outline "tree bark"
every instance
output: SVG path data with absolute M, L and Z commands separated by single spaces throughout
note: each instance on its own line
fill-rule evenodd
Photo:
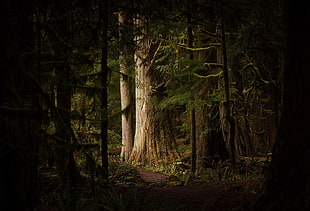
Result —
M 140 15 L 139 17 L 135 19 L 135 26 L 140 29 L 143 28 L 141 34 L 135 37 L 135 41 L 137 46 L 134 57 L 136 65 L 136 87 L 135 91 L 136 95 L 136 125 L 133 149 L 130 158 L 130 162 L 146 164 L 152 166 L 156 166 L 168 162 L 173 162 L 177 157 L 175 146 L 173 143 L 173 137 L 169 136 L 165 130 L 167 130 L 166 123 L 168 121 L 160 121 L 155 119 L 154 117 L 157 111 L 151 101 L 153 95 L 152 90 L 152 86 L 156 85 L 154 70 L 155 59 L 159 48 L 160 43 L 151 39 L 146 37 L 148 17 Z
M 119 13 L 119 22 L 120 28 L 119 33 L 121 46 L 120 53 L 120 84 L 121 103 L 122 117 L 122 140 L 121 159 L 128 162 L 133 145 L 133 113 L 132 108 L 133 106 L 131 102 L 131 94 L 130 75 L 129 77 L 130 71 L 130 62 L 128 61 L 131 56 L 129 50 L 129 45 L 127 41 L 132 37 L 125 33 L 126 29 L 128 26 L 128 17 L 123 13 Z
M 135 81 L 136 85 L 135 91 L 136 97 L 135 96 L 136 102 L 136 118 L 135 131 L 133 151 L 132 150 L 131 160 L 144 163 L 148 159 L 152 160 L 157 158 L 156 152 L 151 156 L 149 151 L 153 151 L 157 148 L 150 143 L 155 143 L 154 123 L 151 119 L 154 113 L 154 109 L 150 102 L 151 98 L 151 76 L 149 72 L 149 66 L 143 58 L 146 58 L 148 55 L 148 51 L 151 47 L 151 40 L 141 37 L 143 36 L 138 36 L 134 39 L 137 43 L 137 49 L 135 53 L 136 71 L 136 77 Z M 140 27 L 144 25 L 141 19 L 136 19 L 136 26 Z M 146 148 L 148 144 L 150 148 Z
M 233 117 L 231 116 L 230 107 L 230 103 L 229 84 L 228 69 L 227 52 L 225 32 L 224 18 L 223 5 L 221 5 L 222 9 L 221 33 L 222 37 L 223 63 L 223 69 L 224 91 L 223 113 L 224 120 L 223 118 L 224 123 L 222 123 L 222 130 L 226 130 L 224 129 L 225 121 L 228 127 L 227 132 L 227 134 L 224 134 L 224 138 L 225 138 L 228 145 L 230 161 L 231 161 L 232 166 L 235 166 L 236 164 L 235 142 L 234 140 L 235 138 L 235 121 Z
M 193 108 L 190 108 L 191 130 L 190 136 L 191 146 L 191 169 L 192 175 L 194 175 L 196 171 L 197 150 L 196 130 L 196 114 L 195 103 L 195 99 L 192 99 L 192 104 L 194 104 L 189 106 Z M 187 19 L 188 25 L 187 29 L 188 35 L 188 46 L 189 48 L 193 48 L 194 36 L 193 38 L 192 25 L 191 14 L 187 14 Z M 194 58 L 194 56 L 192 52 L 189 52 L 189 60 L 193 60 Z M 190 12 L 192 11 L 190 10 L 189 10 Z

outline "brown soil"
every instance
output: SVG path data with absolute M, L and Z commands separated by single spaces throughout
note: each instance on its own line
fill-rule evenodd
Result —
M 261 181 L 244 181 L 240 180 L 227 182 L 197 182 L 186 185 L 172 185 L 168 183 L 169 179 L 169 176 L 164 174 L 151 171 L 139 166 L 138 171 L 141 177 L 142 183 L 137 186 L 143 187 L 144 191 L 138 198 L 144 201 L 144 204 L 136 198 L 136 204 L 140 203 L 139 210 L 188 210 L 192 211 L 205 210 L 215 211 L 244 210 L 248 210 L 248 206 L 255 197 L 255 195 L 261 186 Z M 129 190 L 135 187 L 121 187 L 119 191 L 124 194 L 125 198 Z M 132 205 L 136 211 L 138 205 Z
M 137 170 L 140 175 L 142 182 L 149 183 L 156 183 L 167 182 L 169 180 L 169 176 L 165 174 L 156 172 L 149 170 L 148 170 L 143 167 L 138 166 L 137 169 Z

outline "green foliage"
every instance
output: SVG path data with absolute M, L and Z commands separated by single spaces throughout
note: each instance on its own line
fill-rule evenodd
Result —
M 160 104 L 158 104 L 157 108 L 162 110 L 164 109 L 176 107 L 179 105 L 185 105 L 189 102 L 192 97 L 190 93 L 186 93 L 182 94 L 175 94 L 173 95 L 169 98 L 164 99 Z
M 225 180 L 225 181 L 229 181 L 232 180 L 232 168 L 231 163 L 225 160 L 219 160 L 218 162 L 214 162 L 213 165 L 214 168 L 217 174 L 219 182 L 220 181 Z
M 110 162 L 109 171 L 110 169 L 109 175 L 109 179 L 115 184 L 135 184 L 139 182 L 140 182 L 141 179 L 140 176 L 137 171 L 136 167 L 134 167 L 128 164 L 124 163 L 114 162 Z
M 151 197 L 148 193 L 148 188 L 139 186 L 132 186 L 125 192 L 120 193 L 117 187 L 113 186 L 98 186 L 98 191 L 95 199 L 83 198 L 78 201 L 78 210 L 117 210 L 121 211 L 130 210 L 134 211 L 145 210 L 154 210 L 163 209 L 170 210 L 170 209 L 174 210 L 176 208 L 168 202 L 164 202 L 161 204 L 154 204 Z
M 173 185 L 188 185 L 191 181 L 192 176 L 192 172 L 189 170 L 185 170 L 187 171 L 177 171 L 170 175 L 169 183 Z

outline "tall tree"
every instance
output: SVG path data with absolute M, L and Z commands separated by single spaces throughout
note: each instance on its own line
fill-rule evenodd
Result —
M 73 28 L 72 17 L 72 0 L 61 1 L 55 0 L 52 3 L 51 7 L 53 11 L 51 15 L 55 19 L 54 28 L 60 37 L 52 47 L 55 59 L 56 68 L 55 69 L 56 90 L 55 107 L 55 126 L 56 130 L 55 134 L 57 141 L 55 153 L 57 170 L 62 184 L 64 204 L 68 209 L 75 206 L 75 200 L 72 193 L 72 189 L 76 187 L 80 177 L 73 154 L 74 150 L 73 143 L 74 139 L 71 127 L 71 107 L 72 85 L 71 87 L 72 79 L 72 41 L 73 33 L 72 26 Z M 51 34 L 49 35 L 52 37 L 55 35 Z
M 15 1 L 1 1 L 0 12 L 0 25 L 1 29 L 0 36 L 0 123 L 0 137 L 1 141 L 0 146 L 0 164 L 2 171 L 0 178 L 0 210 L 34 210 L 39 203 L 36 157 L 36 146 L 39 135 L 40 121 L 40 112 L 37 93 L 34 86 L 36 82 L 36 68 L 33 67 L 34 55 L 33 19 L 33 1 L 13 0 Z
M 136 72 L 136 119 L 134 144 L 130 159 L 131 161 L 153 165 L 161 164 L 162 162 L 175 160 L 177 156 L 174 141 L 174 137 L 171 133 L 166 131 L 171 129 L 170 125 L 167 126 L 167 119 L 159 119 L 154 117 L 158 114 L 152 101 L 153 97 L 163 94 L 155 88 L 159 88 L 158 83 L 155 65 L 156 63 L 156 57 L 160 49 L 161 43 L 159 40 L 152 39 L 148 33 L 150 29 L 151 14 L 149 5 L 142 3 L 139 7 L 139 12 L 135 20 L 135 26 L 138 32 L 135 38 L 136 46 L 135 54 Z M 169 117 L 168 113 L 161 113 L 164 114 L 159 116 Z
M 136 95 L 136 119 L 134 143 L 131 159 L 135 161 L 142 162 L 148 158 L 156 159 L 158 156 L 153 156 L 149 154 L 145 155 L 146 151 L 154 148 L 154 146 L 150 148 L 147 146 L 148 142 L 151 144 L 154 140 L 154 134 L 152 131 L 155 127 L 151 119 L 152 113 L 154 110 L 150 102 L 151 92 L 151 76 L 149 72 L 150 63 L 150 59 L 146 60 L 145 58 L 151 58 L 152 60 L 153 55 L 151 55 L 150 48 L 157 48 L 152 43 L 150 39 L 146 38 L 146 25 L 147 19 L 141 15 L 135 19 L 135 24 L 136 28 L 144 28 L 140 35 L 135 37 L 137 48 L 135 52 L 136 72 L 136 87 L 135 91 Z
M 122 121 L 122 142 L 121 159 L 125 161 L 129 159 L 132 150 L 133 144 L 133 105 L 131 101 L 132 96 L 131 91 L 130 68 L 131 64 L 130 60 L 132 57 L 130 49 L 131 41 L 132 36 L 130 36 L 130 30 L 128 30 L 130 26 L 130 19 L 128 14 L 124 12 L 119 12 L 119 25 L 120 47 L 121 45 L 119 58 L 120 60 L 120 89 L 121 99 Z
M 226 40 L 225 27 L 224 14 L 224 6 L 222 2 L 221 8 L 221 12 L 222 16 L 221 21 L 221 29 L 222 45 L 223 67 L 224 93 L 224 100 L 223 105 L 224 115 L 224 120 L 228 126 L 228 131 L 226 137 L 226 141 L 228 145 L 230 159 L 233 166 L 237 165 L 236 164 L 235 142 L 234 140 L 235 138 L 235 121 L 233 117 L 231 115 L 231 104 L 229 88 L 230 88 L 229 83 L 228 70 L 228 66 Z M 225 130 L 224 126 L 225 122 L 222 127 L 224 127 L 221 129 Z
M 103 171 L 103 176 L 105 180 L 108 180 L 108 152 L 107 154 L 108 148 L 108 90 L 107 92 L 108 84 L 108 31 L 109 5 L 109 1 L 107 0 L 102 0 L 99 5 L 101 10 L 102 20 L 102 35 L 101 58 L 101 84 L 102 88 L 101 95 L 101 144 L 102 167 Z
M 195 175 L 196 170 L 197 150 L 196 130 L 196 111 L 195 107 L 191 107 L 193 108 L 190 108 L 191 129 L 190 135 L 191 147 L 191 169 L 192 175 Z M 189 48 L 193 48 L 193 44 L 194 40 L 192 29 L 191 5 L 189 3 L 189 12 L 187 15 L 187 22 L 188 26 L 187 28 L 188 38 L 188 42 L 187 44 Z M 190 61 L 194 60 L 194 57 L 193 52 L 189 51 L 189 59 Z M 195 103 L 195 99 L 193 95 L 193 99 L 190 100 L 193 101 L 193 105 Z
M 269 176 L 266 181 L 263 189 L 252 209 L 253 210 L 310 210 L 310 172 L 309 161 L 310 145 L 308 129 L 308 122 L 310 118 L 310 102 L 307 97 L 310 91 L 310 77 L 309 73 L 310 45 L 307 30 L 310 26 L 310 11 L 305 2 L 296 3 L 292 1 L 285 1 L 285 21 L 287 32 L 287 48 L 286 63 L 284 72 L 283 107 L 277 139 L 274 146 L 270 171 Z

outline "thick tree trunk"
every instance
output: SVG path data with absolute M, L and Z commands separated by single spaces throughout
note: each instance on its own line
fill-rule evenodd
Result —
M 173 162 L 177 157 L 175 146 L 173 143 L 172 137 L 167 136 L 165 131 L 168 128 L 164 126 L 166 122 L 153 119 L 156 113 L 155 108 L 151 101 L 152 94 L 152 87 L 155 83 L 154 76 L 154 66 L 155 58 L 159 48 L 159 42 L 147 38 L 142 36 L 137 36 L 135 39 L 137 46 L 135 53 L 136 71 L 136 125 L 133 149 L 130 158 L 130 162 L 146 164 L 153 166 L 159 165 L 163 162 Z M 144 27 L 142 33 L 143 35 L 147 26 L 145 21 L 141 16 L 135 20 L 136 27 Z
M 286 59 L 286 66 L 284 72 L 283 107 L 277 139 L 274 146 L 270 173 L 265 185 L 252 210 L 310 210 L 310 168 L 309 164 L 310 160 L 310 142 L 309 138 L 310 102 L 307 97 L 310 92 L 310 76 L 309 71 L 310 67 L 309 63 L 310 57 L 310 41 L 306 30 L 310 27 L 310 11 L 306 3 L 300 2 L 298 3 L 290 1 L 286 1 L 288 32 L 288 51 Z
M 133 152 L 132 150 L 131 160 L 143 163 L 148 160 L 153 160 L 157 159 L 155 143 L 154 123 L 151 119 L 154 114 L 154 107 L 150 104 L 151 96 L 151 76 L 149 73 L 149 65 L 142 59 L 147 57 L 148 51 L 151 46 L 151 41 L 147 39 L 140 38 L 136 38 L 136 40 L 142 39 L 138 45 L 138 49 L 135 54 L 136 70 L 136 87 L 135 91 L 136 95 L 136 120 L 134 141 Z M 153 151 L 156 154 L 151 155 Z M 137 24 L 141 26 L 141 23 Z
M 125 41 L 127 41 L 129 36 L 129 41 L 131 36 L 127 35 L 125 32 L 128 25 L 128 17 L 126 17 L 126 14 L 121 13 L 119 14 L 120 36 L 120 42 L 123 48 L 120 49 L 120 57 L 119 55 L 120 61 L 120 92 L 121 96 L 122 124 L 122 142 L 121 159 L 125 161 L 129 159 L 132 150 L 133 144 L 133 113 L 132 108 L 133 106 L 131 102 L 131 87 L 129 73 L 130 75 L 130 66 L 129 68 L 130 63 L 128 59 L 132 58 L 129 51 L 129 43 Z

